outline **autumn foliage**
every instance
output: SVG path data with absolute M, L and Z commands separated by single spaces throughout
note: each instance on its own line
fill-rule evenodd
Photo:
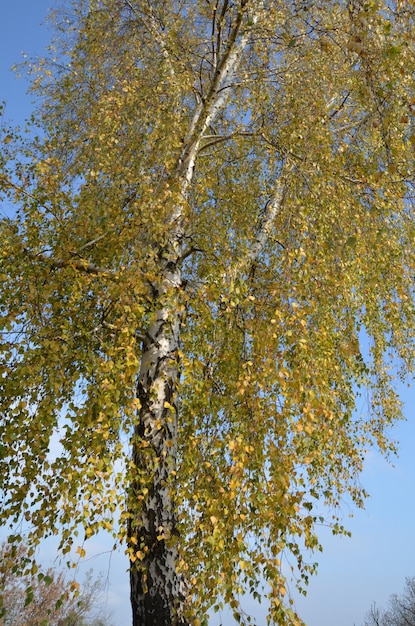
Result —
M 240 596 L 245 592 L 269 596 L 271 623 L 301 624 L 290 602 L 286 578 L 294 577 L 302 590 L 316 567 L 309 553 L 320 549 L 317 531 L 322 522 L 342 534 L 341 506 L 346 500 L 362 507 L 365 493 L 358 479 L 369 446 L 376 445 L 386 454 L 394 449 L 389 427 L 402 416 L 393 375 L 412 371 L 414 360 L 415 225 L 413 207 L 415 126 L 415 12 L 410 0 L 301 2 L 296 0 L 93 0 L 69 3 L 55 16 L 56 44 L 49 57 L 33 66 L 33 91 L 40 104 L 27 134 L 4 126 L 0 179 L 7 219 L 1 221 L 0 489 L 3 496 L 0 519 L 15 529 L 24 523 L 33 546 L 52 533 L 59 534 L 61 553 L 86 555 L 89 538 L 104 529 L 126 546 L 130 561 L 134 624 L 206 624 L 208 611 L 228 604 L 241 621 Z M 10 541 L 19 543 L 21 534 L 14 529 Z

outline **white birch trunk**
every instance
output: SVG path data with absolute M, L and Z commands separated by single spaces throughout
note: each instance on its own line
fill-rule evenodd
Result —
M 143 341 L 140 370 L 137 385 L 137 396 L 140 402 L 139 421 L 133 440 L 133 460 L 138 469 L 151 472 L 151 486 L 145 502 L 136 506 L 134 498 L 139 489 L 132 485 L 130 496 L 130 549 L 146 550 L 146 555 L 138 567 L 132 565 L 130 572 L 133 626 L 188 626 L 183 614 L 185 598 L 185 586 L 176 569 L 177 551 L 171 538 L 176 534 L 175 512 L 171 486 L 176 467 L 178 416 L 177 385 L 179 374 L 179 362 L 178 353 L 180 340 L 181 312 L 180 294 L 182 286 L 182 274 L 183 206 L 178 206 L 169 219 L 170 237 L 165 246 L 159 253 L 159 282 L 154 291 L 155 317 Z M 245 0 L 237 19 L 228 45 L 219 62 L 206 99 L 196 110 L 176 168 L 176 174 L 184 202 L 192 180 L 194 167 L 204 133 L 223 108 L 233 85 L 238 65 L 248 42 L 249 34 L 241 32 L 245 8 L 249 2 Z M 146 442 L 153 455 L 142 452 L 141 441 Z M 150 467 L 145 466 L 151 456 Z
M 160 269 L 164 276 L 160 286 L 158 297 L 160 306 L 144 340 L 140 371 L 137 384 L 137 395 L 141 405 L 138 425 L 133 446 L 133 460 L 137 467 L 152 473 L 152 484 L 139 513 L 134 511 L 134 502 L 131 507 L 134 518 L 131 523 L 131 535 L 136 538 L 135 549 L 146 550 L 146 555 L 139 568 L 132 566 L 130 574 L 134 626 L 165 626 L 186 624 L 182 617 L 185 596 L 182 583 L 176 572 L 176 550 L 169 540 L 176 534 L 174 508 L 171 490 L 171 483 L 176 461 L 177 439 L 177 403 L 176 390 L 178 375 L 178 353 L 181 318 L 179 311 L 178 288 L 181 284 L 181 269 L 175 246 L 171 245 L 170 258 L 160 258 Z M 151 453 L 140 451 L 140 444 L 143 440 L 149 444 Z

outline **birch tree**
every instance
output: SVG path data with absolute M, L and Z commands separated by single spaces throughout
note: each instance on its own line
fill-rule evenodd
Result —
M 2 125 L 1 184 L 7 218 L 1 219 L 1 392 L 0 519 L 10 527 L 10 544 L 21 542 L 24 527 L 34 560 L 37 543 L 50 534 L 59 535 L 62 555 L 85 557 L 89 538 L 105 529 L 127 547 L 134 626 L 206 625 L 208 612 L 228 604 L 238 621 L 248 620 L 239 607 L 242 593 L 268 596 L 270 624 L 301 624 L 288 593 L 287 577 L 303 589 L 316 567 L 309 554 L 319 550 L 318 524 L 328 524 L 342 534 L 341 504 L 348 501 L 362 507 L 365 493 L 358 479 L 369 446 L 376 445 L 386 454 L 395 449 L 389 427 L 402 416 L 393 375 L 412 371 L 415 321 L 413 294 L 415 235 L 412 196 L 414 173 L 414 8 L 409 0 L 328 1 L 270 0 L 83 0 L 65 4 L 55 17 L 56 42 L 48 57 L 31 66 L 37 110 L 25 134 Z

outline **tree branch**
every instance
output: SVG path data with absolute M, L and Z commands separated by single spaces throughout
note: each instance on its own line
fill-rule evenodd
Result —
M 24 253 L 30 258 L 34 260 L 40 260 L 48 264 L 53 269 L 69 267 L 85 273 L 98 275 L 98 274 L 110 276 L 114 274 L 113 270 L 95 265 L 82 258 L 57 259 L 42 253 L 33 253 L 27 249 L 24 249 Z
M 180 156 L 176 168 L 177 172 L 183 181 L 183 194 L 192 181 L 193 170 L 204 132 L 217 117 L 219 113 L 223 108 L 229 96 L 229 92 L 233 85 L 237 69 L 239 65 L 244 51 L 247 45 L 252 31 L 251 27 L 242 32 L 243 24 L 243 19 L 250 5 L 249 0 L 244 0 L 241 4 L 232 27 L 227 45 L 222 57 L 219 61 L 206 97 L 196 109 Z M 253 26 L 257 22 L 263 2 L 258 0 L 251 19 Z
M 255 133 L 250 131 L 236 131 L 227 135 L 206 135 L 202 137 L 202 140 L 208 140 L 199 147 L 199 153 L 208 148 L 219 143 L 225 142 L 227 140 L 237 136 L 242 137 L 251 137 L 255 135 Z
M 234 278 L 248 267 L 255 263 L 263 250 L 269 238 L 274 221 L 278 211 L 282 205 L 286 186 L 285 179 L 282 177 L 277 181 L 273 195 L 267 204 L 254 240 L 242 258 L 229 269 L 226 276 L 230 279 Z
M 173 80 L 175 79 L 175 73 L 172 60 L 163 37 L 161 35 L 157 27 L 156 19 L 151 6 L 151 2 L 149 2 L 149 13 L 145 16 L 135 8 L 129 0 L 122 0 L 124 3 L 154 38 L 156 42 L 160 47 L 161 53 L 168 65 L 170 75 Z

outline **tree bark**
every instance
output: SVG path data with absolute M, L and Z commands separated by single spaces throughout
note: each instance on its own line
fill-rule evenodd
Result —
M 189 626 L 184 613 L 186 594 L 185 580 L 177 571 L 177 550 L 175 540 L 177 534 L 173 484 L 176 470 L 178 416 L 177 387 L 179 375 L 179 346 L 182 311 L 181 294 L 183 290 L 181 270 L 183 255 L 183 209 L 192 180 L 196 161 L 205 132 L 224 108 L 235 82 L 237 68 L 250 37 L 249 29 L 243 29 L 243 22 L 250 0 L 242 0 L 229 35 L 228 43 L 217 63 L 215 72 L 205 98 L 196 108 L 176 166 L 175 175 L 182 200 L 173 211 L 168 222 L 170 235 L 158 258 L 158 285 L 153 285 L 155 317 L 143 341 L 140 369 L 137 386 L 137 397 L 140 402 L 138 421 L 132 440 L 132 460 L 139 474 L 146 471 L 149 475 L 148 491 L 144 499 L 141 483 L 132 481 L 129 497 L 129 554 L 140 554 L 130 568 L 131 600 L 133 615 L 133 626 Z M 263 2 L 257 0 L 252 17 L 252 25 L 256 21 Z M 169 63 L 168 51 L 163 47 L 163 54 Z
M 177 551 L 175 546 L 176 528 L 176 516 L 172 491 L 176 466 L 177 438 L 177 385 L 179 373 L 179 347 L 181 316 L 179 293 L 181 282 L 180 234 L 173 231 L 168 247 L 159 253 L 161 279 L 158 286 L 153 286 L 159 307 L 143 341 L 141 365 L 137 383 L 137 394 L 141 407 L 133 441 L 133 462 L 140 471 L 148 472 L 150 478 L 148 490 L 143 500 L 136 500 L 142 490 L 142 485 L 133 485 L 131 497 L 137 501 L 130 501 L 131 520 L 129 537 L 131 550 L 141 556 L 131 567 L 130 573 L 133 626 L 187 626 L 183 615 L 185 594 L 183 582 L 176 569 Z

